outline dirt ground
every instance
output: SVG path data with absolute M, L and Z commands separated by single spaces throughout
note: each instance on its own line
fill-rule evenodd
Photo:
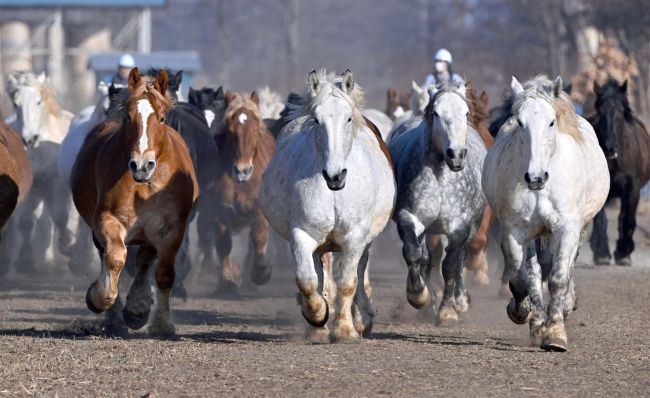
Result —
M 37 275 L 11 274 L 0 283 L 0 396 L 373 396 L 549 396 L 557 393 L 570 396 L 650 396 L 650 233 L 650 213 L 642 210 L 633 267 L 592 267 L 590 252 L 584 247 L 575 271 L 579 308 L 568 321 L 569 347 L 568 353 L 550 353 L 528 346 L 528 327 L 515 325 L 506 316 L 506 301 L 497 297 L 499 264 L 492 260 L 492 286 L 471 289 L 471 310 L 458 326 L 441 328 L 418 320 L 413 309 L 405 308 L 399 322 L 390 315 L 404 294 L 406 270 L 392 224 L 379 241 L 371 265 L 376 315 L 372 337 L 357 344 L 311 345 L 303 339 L 305 324 L 295 300 L 296 289 L 290 265 L 278 264 L 271 283 L 234 301 L 214 298 L 215 275 L 193 275 L 190 299 L 172 301 L 178 337 L 173 340 L 151 339 L 144 330 L 132 332 L 124 339 L 68 333 L 72 321 L 100 319 L 85 308 L 85 291 L 97 274 L 74 280 L 64 269 L 45 269 Z M 611 221 L 610 241 L 617 226 Z

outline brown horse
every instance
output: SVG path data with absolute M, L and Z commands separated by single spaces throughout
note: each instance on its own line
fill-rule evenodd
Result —
M 466 269 L 474 272 L 474 279 L 479 284 L 485 285 L 489 284 L 487 255 L 488 235 L 490 226 L 493 220 L 493 214 L 490 207 L 486 206 L 481 223 L 474 238 L 471 243 L 469 252 L 470 256 L 465 264 Z M 471 82 L 466 82 L 466 97 L 469 104 L 470 113 L 468 117 L 471 125 L 476 129 L 488 150 L 491 147 L 494 139 L 489 131 L 489 118 L 488 97 L 484 90 L 478 97 Z M 429 273 L 435 268 L 438 282 L 443 287 L 439 269 L 442 256 L 442 245 L 439 244 L 440 240 L 440 235 L 430 235 L 428 238 L 428 245 L 431 251 L 430 260 L 430 265 L 426 272 Z
M 22 203 L 29 192 L 33 181 L 32 168 L 21 138 L 11 127 L 4 123 L 2 115 L 0 113 L 0 239 L 2 239 L 1 232 L 4 232 L 4 226 L 15 209 Z M 0 240 L 0 275 L 4 275 L 9 269 L 6 259 L 10 256 L 5 251 L 4 240 Z
M 258 206 L 258 198 L 261 179 L 275 148 L 275 141 L 261 118 L 258 107 L 258 98 L 255 92 L 248 96 L 241 93 L 232 93 L 228 91 L 225 96 L 227 107 L 224 117 L 224 121 L 227 127 L 222 133 L 215 136 L 219 155 L 219 166 L 216 181 L 214 186 L 217 229 L 217 251 L 220 261 L 220 279 L 217 291 L 221 294 L 235 294 L 241 284 L 241 271 L 231 258 L 232 236 L 245 227 L 250 226 L 250 244 L 245 266 L 252 265 L 250 277 L 256 285 L 264 284 L 270 279 L 272 268 L 267 262 L 265 256 L 268 237 L 268 223 Z
M 173 334 L 175 329 L 170 320 L 169 299 L 175 276 L 175 258 L 183 239 L 189 214 L 199 194 L 197 181 L 188 149 L 181 136 L 163 122 L 173 102 L 166 93 L 169 75 L 162 69 L 155 78 L 141 75 L 136 67 L 129 75 L 128 93 L 117 116 L 102 123 L 90 132 L 76 160 L 71 179 L 74 203 L 85 222 L 92 228 L 94 241 L 99 251 L 102 264 L 100 276 L 88 289 L 86 300 L 88 308 L 99 313 L 111 308 L 118 298 L 118 281 L 127 257 L 126 245 L 139 245 L 136 262 L 137 270 L 123 312 L 124 320 L 131 329 L 139 329 L 146 323 L 152 298 L 147 276 L 151 264 L 157 258 L 155 275 L 158 303 L 155 319 L 149 329 L 150 334 Z

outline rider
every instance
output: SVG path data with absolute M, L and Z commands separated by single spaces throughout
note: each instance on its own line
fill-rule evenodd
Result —
M 113 77 L 111 81 L 113 84 L 128 85 L 128 79 L 130 71 L 136 66 L 134 58 L 129 54 L 124 53 L 120 58 L 118 62 L 118 68 L 116 73 Z
M 464 79 L 459 75 L 453 72 L 452 67 L 452 61 L 453 61 L 451 53 L 446 48 L 440 48 L 435 54 L 433 58 L 434 60 L 434 70 L 433 74 L 429 74 L 426 79 L 424 87 L 428 87 L 430 85 L 434 85 L 451 81 L 457 82 L 463 84 L 465 83 Z

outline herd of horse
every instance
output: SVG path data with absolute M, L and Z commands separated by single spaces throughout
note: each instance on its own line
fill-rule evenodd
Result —
M 235 295 L 244 283 L 266 284 L 272 276 L 272 263 L 267 252 L 271 228 L 287 242 L 295 267 L 301 312 L 308 323 L 309 339 L 342 342 L 356 341 L 371 332 L 374 314 L 368 262 L 372 243 L 392 219 L 396 224 L 407 269 L 406 298 L 414 308 L 433 314 L 439 324 L 455 323 L 469 308 L 470 298 L 464 278 L 466 268 L 480 284 L 488 281 L 487 247 L 490 227 L 498 222 L 504 265 L 500 293 L 510 298 L 506 313 L 515 324 L 529 323 L 531 343 L 546 350 L 567 351 L 566 320 L 576 305 L 573 271 L 579 248 L 593 219 L 591 245 L 596 265 L 611 264 L 604 207 L 608 199 L 620 197 L 619 237 L 613 254 L 616 264 L 629 266 L 641 187 L 650 179 L 650 135 L 631 110 L 627 97 L 627 84 L 611 80 L 596 89 L 596 114 L 587 120 L 577 115 L 559 77 L 552 81 L 543 75 L 522 83 L 513 77 L 509 95 L 502 106 L 489 111 L 486 92 L 477 95 L 472 85 L 452 82 L 423 88 L 414 83 L 410 97 L 388 90 L 387 112 L 364 108 L 364 94 L 351 71 L 340 74 L 320 70 L 309 73 L 305 95 L 291 94 L 285 104 L 268 89 L 250 94 L 210 88 L 190 89 L 187 103 L 177 95 L 183 73 L 151 68 L 144 74 L 134 67 L 125 86 L 99 84 L 95 103 L 75 116 L 59 108 L 47 77 L 26 72 L 10 74 L 6 86 L 16 114 L 0 125 L 0 271 L 27 272 L 50 255 L 55 262 L 65 258 L 73 275 L 88 273 L 99 252 L 100 274 L 86 292 L 87 308 L 106 315 L 105 329 L 117 333 L 146 326 L 152 304 L 157 303 L 148 332 L 165 336 L 176 332 L 169 312 L 172 292 L 186 298 L 183 282 L 194 263 L 218 269 L 218 293 Z M 248 228 L 248 254 L 240 267 L 233 257 L 233 236 Z M 124 301 L 119 292 L 120 275 L 124 269 L 134 279 Z M 190 259 L 189 223 L 196 224 L 198 257 Z M 548 305 L 544 304 L 543 281 L 548 282 Z M 149 276 L 153 271 L 156 289 L 155 300 Z

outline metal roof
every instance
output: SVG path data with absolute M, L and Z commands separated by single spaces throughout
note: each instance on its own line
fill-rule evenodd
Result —
M 136 64 L 139 68 L 144 69 L 151 67 L 156 67 L 160 68 L 165 67 L 175 71 L 182 70 L 191 73 L 201 72 L 202 68 L 198 52 L 194 51 L 162 51 L 145 54 L 135 53 L 131 53 L 135 60 Z M 118 61 L 123 53 L 99 53 L 90 55 L 89 68 L 97 72 L 108 71 L 115 71 L 117 67 Z
M 165 5 L 167 0 L 0 0 L 0 7 L 161 7 Z

